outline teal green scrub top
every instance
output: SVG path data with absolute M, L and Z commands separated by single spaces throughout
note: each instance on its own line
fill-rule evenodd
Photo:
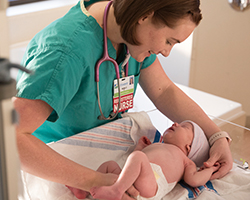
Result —
M 102 57 L 103 51 L 103 30 L 92 16 L 89 16 L 82 2 L 78 2 L 76 6 L 72 7 L 66 15 L 52 23 L 36 35 L 31 41 L 28 46 L 22 62 L 22 65 L 33 71 L 32 75 L 20 72 L 18 76 L 17 88 L 18 92 L 17 96 L 29 99 L 39 99 L 44 101 L 52 107 L 53 111 L 46 121 L 32 134 L 46 143 L 56 141 L 73 135 L 108 122 L 107 120 L 97 120 L 100 113 L 98 105 L 96 84 L 95 79 L 95 66 L 97 61 Z M 100 96 L 103 113 L 107 117 L 113 109 L 113 82 L 116 77 L 115 68 L 110 62 L 106 62 L 100 66 Z M 145 59 L 142 64 L 131 57 L 129 60 L 129 70 L 128 75 L 135 75 L 135 92 L 140 74 L 140 69 L 146 68 L 155 61 L 157 55 L 152 55 Z M 108 50 L 109 54 L 112 58 L 117 59 L 121 70 L 121 65 L 126 53 L 125 49 L 119 58 L 116 58 L 116 51 L 113 47 L 110 40 L 108 40 Z

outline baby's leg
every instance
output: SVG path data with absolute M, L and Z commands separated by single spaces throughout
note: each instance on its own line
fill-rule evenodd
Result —
M 131 154 L 131 158 L 128 159 L 124 167 L 124 174 L 121 174 L 121 184 L 123 184 L 122 176 L 128 177 L 127 176 L 131 177 L 136 176 L 136 173 L 132 174 L 132 172 L 136 170 L 135 167 L 137 166 L 138 168 L 138 164 L 135 164 L 136 161 L 141 163 L 140 168 L 139 168 L 137 173 L 139 173 L 137 177 L 135 177 L 134 185 L 137 190 L 139 191 L 140 195 L 146 198 L 154 197 L 156 193 L 158 188 L 154 173 L 152 169 L 151 165 L 146 154 L 141 151 L 135 151 L 134 155 Z M 133 159 L 132 155 L 133 156 L 135 157 Z
M 150 164 L 147 157 L 143 152 L 139 151 L 135 151 L 129 156 L 122 171 L 114 185 L 111 186 L 97 187 L 91 189 L 90 192 L 94 198 L 101 199 L 117 200 L 121 198 L 124 193 L 133 183 L 143 197 L 151 197 L 155 195 L 157 190 L 157 184 Z

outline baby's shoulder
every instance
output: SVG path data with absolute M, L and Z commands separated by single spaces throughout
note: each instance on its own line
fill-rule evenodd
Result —
M 184 165 L 185 167 L 190 166 L 196 166 L 194 162 L 189 158 L 185 155 L 184 154 L 183 162 L 184 160 Z

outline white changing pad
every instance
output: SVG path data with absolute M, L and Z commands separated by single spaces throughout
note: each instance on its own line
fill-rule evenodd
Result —
M 145 135 L 153 142 L 158 142 L 160 139 L 159 133 L 152 124 L 148 116 L 144 111 L 139 113 L 133 113 L 125 114 L 123 118 L 90 130 L 62 140 L 55 143 L 49 144 L 51 148 L 68 158 L 78 163 L 95 170 L 96 170 L 102 162 L 109 160 L 115 160 L 122 167 L 124 164 L 128 155 L 132 152 L 138 140 L 141 136 Z M 250 171 L 237 168 L 235 164 L 234 167 L 229 174 L 221 179 L 210 181 L 204 186 L 197 188 L 191 188 L 182 182 L 178 183 L 172 191 L 163 198 L 163 200 L 172 200 L 193 199 L 195 198 L 205 200 L 219 200 L 224 199 L 228 200 L 243 199 L 249 199 L 250 193 Z M 24 197 L 20 197 L 19 200 L 75 200 L 77 199 L 66 186 L 39 178 L 24 172 L 22 172 L 22 177 L 25 189 Z M 92 199 L 91 197 L 86 199 Z

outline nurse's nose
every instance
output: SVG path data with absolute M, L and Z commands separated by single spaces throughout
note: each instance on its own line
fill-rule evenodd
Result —
M 160 52 L 164 57 L 168 57 L 170 53 L 171 49 L 169 50 L 163 50 Z

